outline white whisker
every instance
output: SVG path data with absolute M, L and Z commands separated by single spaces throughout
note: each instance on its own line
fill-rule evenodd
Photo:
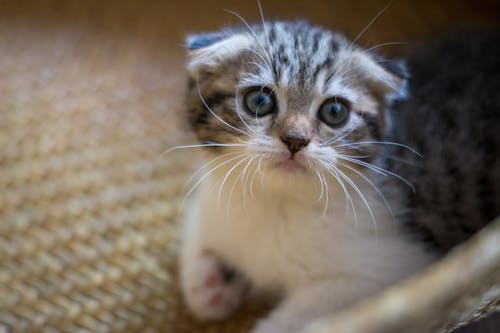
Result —
M 255 199 L 255 197 L 254 190 L 253 192 L 255 178 L 258 172 L 259 172 L 259 168 L 260 162 L 261 161 L 263 157 L 261 156 L 259 157 L 259 161 L 256 165 L 254 171 L 252 175 L 249 189 L 252 199 Z
M 161 156 L 164 156 L 169 153 L 176 150 L 193 148 L 212 147 L 245 147 L 248 145 L 244 144 L 236 144 L 228 143 L 230 144 L 212 143 L 208 143 L 204 144 L 186 145 L 184 145 L 176 146 L 168 149 L 161 154 Z
M 371 47 L 365 50 L 365 51 L 369 52 L 378 48 L 386 46 L 394 46 L 407 45 L 410 43 L 406 42 L 384 42 L 386 43 L 381 43 Z
M 323 173 L 320 173 L 324 183 L 325 183 L 326 189 L 325 194 L 326 194 L 324 210 L 323 211 L 323 216 L 327 216 L 326 215 L 328 209 L 329 199 L 329 191 L 325 177 Z
M 251 137 L 252 135 L 233 126 L 228 123 L 221 118 L 211 109 L 202 95 L 199 83 L 199 80 L 197 80 L 197 86 L 198 94 L 203 104 L 208 111 L 218 120 L 225 125 L 234 130 L 244 135 L 249 136 Z
M 261 185 L 261 189 L 262 188 L 266 187 L 264 185 L 263 175 L 261 167 L 262 160 L 264 156 L 262 156 L 259 160 L 258 165 L 257 167 L 260 178 Z
M 270 43 L 269 36 L 266 23 L 265 20 L 262 7 L 260 0 L 257 0 L 261 21 L 264 31 L 266 38 L 268 48 L 270 47 Z
M 376 192 L 380 197 L 383 201 L 387 208 L 391 216 L 394 218 L 394 216 L 393 211 L 384 195 L 382 193 L 372 181 L 362 173 L 354 168 L 351 167 L 346 164 L 339 162 L 338 163 L 338 164 L 354 172 L 364 179 Z
M 246 199 L 247 201 L 246 191 L 248 188 L 247 184 L 250 175 L 249 175 L 248 171 L 253 162 L 260 156 L 256 155 L 248 162 L 243 171 L 244 174 L 243 177 L 242 181 L 243 185 L 243 199 L 244 207 L 246 207 Z
M 323 143 L 322 142 L 322 146 L 326 146 L 336 142 L 340 141 L 353 132 L 353 131 L 357 128 L 353 127 L 352 128 L 345 132 L 341 131 L 335 135 L 330 139 Z
M 272 66 L 271 60 L 266 47 L 263 44 L 261 40 L 258 36 L 257 34 L 243 17 L 239 14 L 231 10 L 225 9 L 225 11 L 237 17 L 245 26 L 250 32 L 253 36 L 260 47 L 264 52 L 267 58 L 266 63 L 269 67 L 270 70 Z
M 232 155 L 241 154 L 237 152 L 230 152 L 232 153 L 227 153 L 214 158 L 209 161 L 205 163 L 194 172 L 186 181 L 184 187 L 186 187 L 200 172 L 204 170 L 211 164 L 229 155 Z
M 239 109 L 239 89 L 236 90 L 235 106 L 235 110 L 240 120 L 245 126 L 249 131 L 251 133 L 255 133 L 255 132 L 243 118 Z
M 226 216 L 228 220 L 232 220 L 230 218 L 230 211 L 231 203 L 234 191 L 245 169 L 246 168 L 243 168 L 238 175 L 239 176 L 236 176 L 234 181 L 229 192 L 228 199 L 226 206 Z M 235 168 L 240 164 L 241 164 L 247 160 L 251 161 L 256 156 L 246 156 L 248 157 L 243 159 L 230 170 L 229 170 L 228 174 L 232 172 L 234 168 Z M 241 179 L 241 183 L 243 186 L 243 179 Z M 243 195 L 245 192 L 243 187 L 243 189 Z M 244 201 L 244 208 L 245 206 L 245 199 Z M 246 166 L 248 166 L 248 161 Z
M 320 194 L 318 198 L 314 203 L 315 204 L 319 202 L 320 202 L 324 195 L 324 187 L 323 178 L 320 176 L 319 171 L 320 170 L 315 170 L 315 174 L 316 174 L 320 182 Z
M 351 143 L 345 144 L 341 144 L 336 146 L 341 147 L 348 145 L 354 146 L 355 145 L 370 144 L 389 145 L 401 147 L 407 149 L 413 153 L 420 157 L 423 157 L 420 153 L 413 148 L 407 145 L 395 142 L 385 141 L 360 141 Z
M 250 154 L 244 154 L 244 158 L 239 161 L 227 171 L 222 180 L 219 186 L 218 194 L 217 199 L 218 205 L 220 202 L 220 197 L 221 199 L 223 189 L 225 184 L 227 180 L 234 170 L 246 160 L 249 156 L 248 155 Z
M 354 222 L 355 225 L 357 225 L 357 215 L 355 206 L 351 196 L 344 183 L 337 172 L 336 172 L 334 167 L 326 164 L 327 163 L 319 161 L 321 162 L 320 163 L 334 178 L 341 187 L 344 192 L 346 200 L 346 205 L 345 210 L 347 214 L 348 210 L 348 208 L 350 204 L 352 210 Z
M 349 184 L 358 195 L 367 209 L 373 223 L 374 227 L 375 233 L 378 234 L 377 229 L 377 224 L 374 213 L 373 212 L 368 202 L 368 201 L 362 192 L 354 182 L 344 173 L 339 169 L 334 166 L 332 166 L 340 176 L 341 177 Z
M 353 40 L 351 44 L 352 45 L 354 45 L 361 37 L 373 24 L 394 2 L 396 0 L 392 0 L 378 12 L 362 30 Z
M 240 155 L 225 161 L 219 164 L 204 174 L 190 189 L 185 196 L 183 200 L 183 204 L 185 201 L 200 184 L 211 174 L 216 170 L 225 165 L 233 161 L 246 155 L 247 154 L 240 154 Z
M 352 158 L 351 158 L 344 155 L 343 156 L 339 156 L 339 158 L 359 165 L 364 166 L 369 169 L 384 176 L 390 175 L 400 180 L 404 183 L 415 193 L 415 189 L 413 185 L 407 180 L 401 176 L 393 172 L 389 171 L 388 170 L 372 164 Z
M 268 66 L 267 61 L 269 61 L 260 54 L 260 53 L 255 50 L 251 48 L 244 48 L 242 49 L 250 52 L 257 56 L 260 60 L 264 62 L 264 65 Z M 259 67 L 263 65 L 260 63 L 254 63 Z

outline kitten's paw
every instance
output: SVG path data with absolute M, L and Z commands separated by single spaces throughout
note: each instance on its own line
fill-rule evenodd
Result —
M 194 315 L 201 319 L 221 319 L 227 317 L 233 313 L 240 304 L 244 293 L 247 288 L 247 284 L 242 277 L 227 269 L 222 266 L 215 256 L 208 251 L 205 252 L 185 263 L 182 269 L 182 287 L 185 300 L 189 308 Z

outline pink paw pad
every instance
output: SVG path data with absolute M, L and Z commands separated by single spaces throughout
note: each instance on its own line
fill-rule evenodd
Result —
M 210 288 L 212 288 L 220 284 L 221 280 L 220 275 L 216 273 L 212 273 L 214 274 L 209 274 L 205 280 L 205 284 L 204 282 L 205 287 Z
M 221 265 L 219 260 L 209 251 L 205 250 L 190 261 L 183 267 L 182 276 L 182 281 L 185 299 L 191 311 L 198 317 L 202 319 L 220 319 L 228 316 L 239 306 L 247 285 L 245 281 L 236 275 L 233 271 L 226 268 Z
M 218 307 L 222 305 L 223 301 L 223 297 L 221 293 L 215 293 L 211 298 L 209 303 L 211 306 Z

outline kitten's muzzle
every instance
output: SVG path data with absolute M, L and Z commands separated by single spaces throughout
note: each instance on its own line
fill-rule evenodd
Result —
M 309 144 L 310 140 L 310 139 L 300 136 L 286 136 L 284 137 L 280 137 L 281 141 L 285 144 L 291 153 L 292 155 L 296 153 Z

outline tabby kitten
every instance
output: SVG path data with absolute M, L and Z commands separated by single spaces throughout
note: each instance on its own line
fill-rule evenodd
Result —
M 262 25 L 188 37 L 190 83 L 187 101 L 190 123 L 206 152 L 207 162 L 198 173 L 197 190 L 186 215 L 180 261 L 183 294 L 191 311 L 199 318 L 216 319 L 227 317 L 236 309 L 249 286 L 259 291 L 281 294 L 282 301 L 272 313 L 256 325 L 252 333 L 297 332 L 316 318 L 342 308 L 373 294 L 420 269 L 434 258 L 422 243 L 404 230 L 394 217 L 405 211 L 394 201 L 389 202 L 379 187 L 379 178 L 384 180 L 384 191 L 392 195 L 402 193 L 399 182 L 412 186 L 404 179 L 384 166 L 385 145 L 382 140 L 390 131 L 394 121 L 386 110 L 393 102 L 406 96 L 405 70 L 400 63 L 388 62 L 355 45 L 339 34 L 303 23 L 271 22 Z M 401 147 L 411 154 L 418 154 L 411 147 Z

